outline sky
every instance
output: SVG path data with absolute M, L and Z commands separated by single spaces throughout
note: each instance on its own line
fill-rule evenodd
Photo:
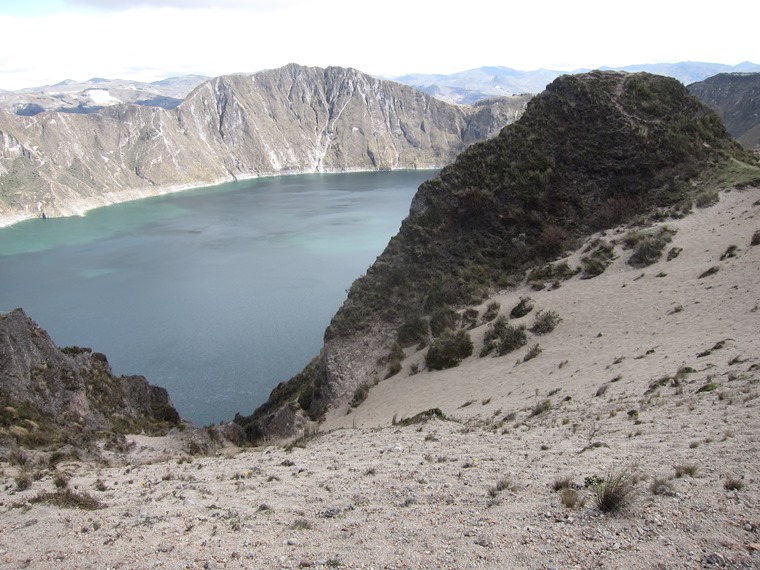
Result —
M 408 73 L 452 73 L 484 66 L 503 66 L 527 71 L 543 68 L 567 71 L 583 68 L 614 67 L 646 63 L 696 61 L 733 65 L 745 61 L 760 63 L 760 44 L 757 40 L 760 1 L 728 0 L 707 5 L 677 0 L 639 0 L 635 3 L 588 0 L 434 0 L 382 0 L 375 2 L 347 0 L 0 0 L 0 28 L 3 46 L 0 56 L 0 89 L 10 90 L 54 84 L 66 79 L 85 80 L 95 77 L 149 81 L 190 74 L 213 76 L 275 68 L 290 63 L 323 67 L 332 66 L 353 67 L 375 76 L 396 76 Z

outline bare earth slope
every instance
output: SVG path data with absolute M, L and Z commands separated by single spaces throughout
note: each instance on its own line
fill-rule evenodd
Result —
M 282 68 L 249 75 L 222 76 L 201 84 L 174 110 L 134 105 L 116 105 L 85 115 L 49 112 L 25 118 L 0 110 L 0 225 L 39 215 L 72 215 L 99 206 L 185 188 L 266 175 L 294 173 L 441 167 L 448 163 L 470 143 L 489 137 L 521 114 L 527 98 L 504 98 L 469 107 L 448 104 L 401 84 L 378 80 L 351 68 L 309 68 L 291 64 Z
M 617 257 L 603 274 L 588 280 L 576 275 L 555 288 L 537 291 L 525 284 L 496 298 L 504 315 L 526 295 L 536 303 L 532 313 L 513 322 L 532 325 L 539 310 L 554 310 L 562 320 L 551 333 L 530 336 L 526 347 L 501 357 L 477 357 L 488 323 L 474 327 L 475 354 L 453 369 L 406 375 L 422 353 L 409 353 L 398 376 L 381 382 L 350 415 L 345 407 L 330 413 L 317 434 L 291 447 L 272 441 L 259 448 L 227 448 L 214 457 L 187 456 L 180 431 L 163 438 L 131 436 L 132 447 L 108 453 L 109 462 L 99 465 L 67 460 L 52 467 L 18 455 L 0 463 L 0 568 L 326 568 L 663 568 L 755 568 L 760 566 L 760 288 L 760 235 L 760 187 L 724 192 L 717 204 L 664 224 L 674 231 L 669 248 L 683 248 L 677 257 L 637 269 L 626 263 L 633 251 L 622 248 L 628 229 L 613 229 L 599 236 L 613 245 Z M 637 474 L 618 512 L 604 513 L 594 504 L 594 476 L 610 481 L 609 472 Z M 45 503 L 56 492 L 55 476 L 69 475 L 68 489 L 101 502 L 95 511 Z M 406 425 L 403 420 L 437 406 L 447 418 Z M 574 267 L 585 254 L 586 243 L 566 260 Z M 543 352 L 523 363 L 529 347 L 538 342 Z M 572 491 L 554 491 L 566 478 Z M 30 488 L 17 489 L 26 472 Z

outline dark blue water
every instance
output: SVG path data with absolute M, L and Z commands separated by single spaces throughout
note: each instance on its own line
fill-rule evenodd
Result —
M 299 372 L 320 349 L 325 326 L 344 300 L 352 281 L 364 273 L 397 230 L 420 183 L 436 174 L 432 171 L 290 176 L 253 180 L 157 197 L 93 210 L 83 217 L 28 221 L 0 230 L 0 313 L 20 306 L 62 346 L 77 345 L 105 353 L 116 374 L 143 374 L 151 383 L 167 388 L 182 417 L 200 425 L 233 419 L 235 412 L 248 414 L 266 399 L 273 386 Z

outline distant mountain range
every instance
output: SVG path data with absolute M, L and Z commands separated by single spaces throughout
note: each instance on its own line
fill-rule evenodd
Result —
M 34 115 L 44 111 L 86 113 L 120 103 L 129 103 L 173 109 L 196 87 L 210 78 L 198 75 L 189 75 L 148 83 L 116 79 L 93 78 L 87 81 L 66 80 L 51 86 L 32 87 L 16 91 L 0 91 L 0 108 L 21 115 Z M 378 78 L 398 82 L 415 88 L 447 102 L 461 104 L 472 104 L 480 100 L 500 96 L 541 93 L 548 84 L 561 75 L 586 72 L 590 69 L 581 69 L 570 72 L 546 69 L 523 71 L 501 66 L 487 66 L 446 75 L 418 73 L 399 76 L 383 76 Z M 719 73 L 744 72 L 760 72 L 760 65 L 746 61 L 734 66 L 722 64 L 699 62 L 681 62 L 633 65 L 619 68 L 602 68 L 634 72 L 643 71 L 676 78 L 685 85 L 703 80 Z
M 529 93 L 535 94 L 543 91 L 548 84 L 561 75 L 583 73 L 591 70 L 581 69 L 570 72 L 545 69 L 530 71 L 522 71 L 499 66 L 477 68 L 448 75 L 424 74 L 411 74 L 387 78 L 412 86 L 437 98 L 454 103 L 470 104 L 475 101 L 490 97 Z M 605 67 L 604 70 L 618 70 L 632 72 L 642 71 L 675 78 L 686 85 L 720 73 L 741 72 L 760 72 L 760 65 L 749 62 L 744 62 L 734 66 L 721 64 L 698 62 L 680 62 L 676 63 L 642 64 L 616 68 Z
M 32 116 L 45 111 L 53 111 L 75 113 L 90 113 L 105 107 L 123 103 L 127 103 L 173 109 L 197 86 L 210 78 L 198 75 L 187 75 L 149 83 L 117 79 L 92 78 L 86 81 L 65 80 L 56 84 L 22 89 L 15 91 L 0 91 L 0 108 L 24 116 Z

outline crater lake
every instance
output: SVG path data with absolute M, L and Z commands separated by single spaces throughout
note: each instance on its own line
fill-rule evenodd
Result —
M 233 419 L 235 413 L 249 414 L 266 400 L 273 386 L 299 372 L 320 351 L 326 326 L 343 301 L 352 282 L 364 273 L 398 230 L 418 186 L 438 172 L 429 170 L 361 173 L 298 175 L 256 179 L 191 190 L 99 208 L 79 217 L 28 220 L 0 230 L 0 313 L 20 307 L 46 331 L 59 346 L 82 346 L 106 354 L 115 374 L 143 374 L 151 384 L 166 388 L 181 416 L 199 426 Z

